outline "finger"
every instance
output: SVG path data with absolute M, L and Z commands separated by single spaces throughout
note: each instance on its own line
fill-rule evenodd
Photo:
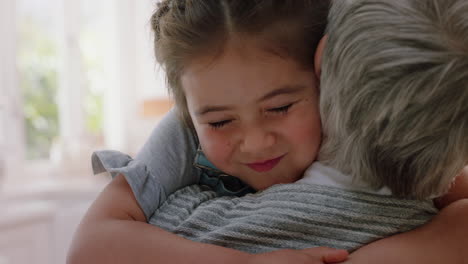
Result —
M 346 250 L 335 249 L 326 247 L 314 247 L 316 248 L 303 249 L 302 251 L 306 254 L 317 258 L 326 263 L 332 263 L 341 262 L 347 259 L 347 258 L 349 254 Z
M 322 258 L 322 261 L 326 263 L 336 263 L 344 261 L 347 259 L 349 255 L 348 251 L 344 250 L 332 249 L 332 250 L 325 253 Z

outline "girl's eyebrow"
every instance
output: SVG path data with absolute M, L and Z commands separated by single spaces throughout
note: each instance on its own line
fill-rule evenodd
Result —
M 228 106 L 205 106 L 200 109 L 201 110 L 196 111 L 196 115 L 199 116 L 201 116 L 211 112 L 215 112 L 224 111 L 232 109 L 232 107 Z
M 296 93 L 302 91 L 307 88 L 305 85 L 284 85 L 266 94 L 256 101 L 259 102 L 264 101 L 270 99 L 279 95 L 287 94 L 291 94 Z
M 291 94 L 296 93 L 302 91 L 307 88 L 305 85 L 284 85 L 274 90 L 269 92 L 256 101 L 261 102 L 283 94 Z M 199 110 L 195 112 L 197 116 L 201 116 L 211 112 L 216 112 L 225 111 L 233 109 L 233 107 L 229 106 L 208 105 L 203 107 Z

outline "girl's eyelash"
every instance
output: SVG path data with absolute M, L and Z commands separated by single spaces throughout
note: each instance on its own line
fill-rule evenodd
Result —
M 270 109 L 267 110 L 271 112 L 282 113 L 287 113 L 290 108 L 293 104 L 292 102 L 291 104 L 285 105 L 284 106 Z
M 222 121 L 209 123 L 209 125 L 213 128 L 218 129 L 216 128 L 220 128 L 231 122 L 231 120 L 224 120 Z
M 294 103 L 291 103 L 280 107 L 268 109 L 266 110 L 269 112 L 284 114 L 287 113 L 290 108 Z M 233 121 L 231 120 L 225 120 L 221 121 L 208 123 L 213 129 L 219 129 Z

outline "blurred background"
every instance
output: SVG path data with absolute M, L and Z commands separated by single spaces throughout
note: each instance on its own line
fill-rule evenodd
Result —
M 0 220 L 0 264 L 17 264 L 30 263 L 65 264 L 65 257 L 73 233 L 83 214 L 97 194 L 110 179 L 108 175 L 91 175 L 90 154 L 97 149 L 112 149 L 121 151 L 133 156 L 139 149 L 162 116 L 173 105 L 167 96 L 161 70 L 154 61 L 151 31 L 149 20 L 157 0 L 0 0 Z

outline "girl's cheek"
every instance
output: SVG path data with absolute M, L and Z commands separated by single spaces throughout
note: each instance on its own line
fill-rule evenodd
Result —
M 220 169 L 225 166 L 226 161 L 232 152 L 232 146 L 229 135 L 218 130 L 213 130 L 209 128 L 203 131 L 199 136 L 201 146 L 204 153 L 211 162 Z

